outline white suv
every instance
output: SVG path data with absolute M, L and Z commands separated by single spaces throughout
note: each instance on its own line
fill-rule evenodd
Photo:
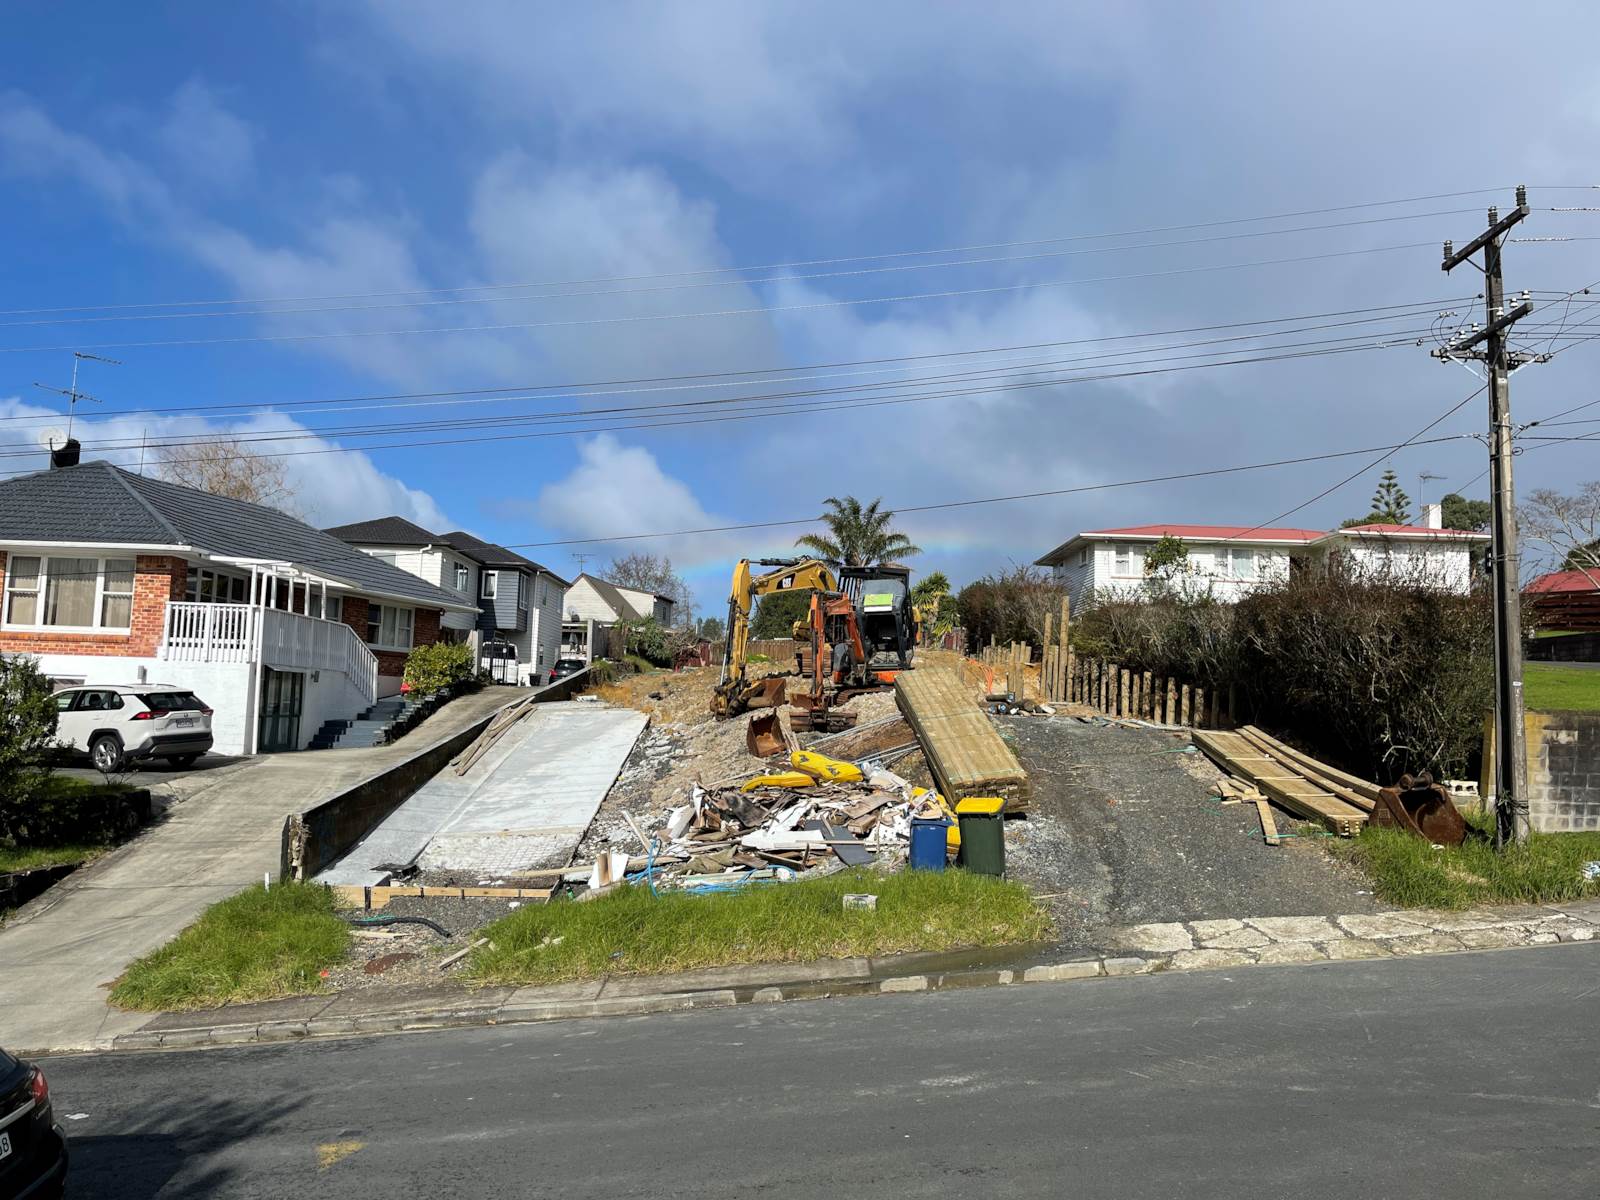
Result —
M 62 745 L 77 752 L 87 752 L 97 769 L 106 772 L 118 771 L 130 761 L 163 756 L 175 767 L 185 768 L 213 746 L 211 723 L 213 711 L 192 692 L 166 685 L 81 685 L 55 693 L 58 715 L 57 738 Z

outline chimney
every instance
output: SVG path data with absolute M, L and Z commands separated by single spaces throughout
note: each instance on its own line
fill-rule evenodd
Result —
M 56 469 L 75 466 L 79 464 L 81 446 L 77 439 L 68 437 L 60 447 L 52 447 L 50 455 L 50 469 Z
M 1431 529 L 1442 529 L 1442 504 L 1436 503 L 1422 504 L 1422 518 L 1421 523 L 1423 527 Z

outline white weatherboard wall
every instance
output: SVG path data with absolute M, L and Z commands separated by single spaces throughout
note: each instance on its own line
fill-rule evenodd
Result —
M 534 585 L 533 603 L 530 609 L 530 637 L 534 654 L 535 669 L 545 676 L 560 656 L 563 610 L 568 592 L 558 581 L 540 572 Z
M 1432 543 L 1418 539 L 1348 537 L 1341 549 L 1359 573 L 1374 575 L 1393 574 L 1402 578 L 1418 576 L 1441 588 L 1462 594 L 1470 592 L 1472 575 L 1471 547 L 1463 543 Z
M 563 615 L 579 621 L 592 620 L 606 625 L 628 614 L 617 614 L 605 599 L 595 590 L 587 579 L 580 579 L 566 592 Z

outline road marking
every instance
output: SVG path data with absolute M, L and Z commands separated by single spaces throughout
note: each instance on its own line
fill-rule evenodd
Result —
M 325 1170 L 345 1158 L 364 1148 L 366 1143 L 356 1140 L 337 1141 L 317 1145 L 318 1166 L 320 1170 Z

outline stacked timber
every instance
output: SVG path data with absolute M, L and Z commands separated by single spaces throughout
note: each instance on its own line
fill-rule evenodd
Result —
M 899 674 L 895 682 L 896 700 L 923 749 L 940 792 L 953 807 L 959 799 L 974 797 L 1003 797 L 1006 812 L 1026 811 L 1031 796 L 1027 774 L 985 715 L 972 692 L 952 670 L 922 669 Z
M 1192 742 L 1225 771 L 1254 785 L 1272 801 L 1293 814 L 1318 823 L 1340 836 L 1355 836 L 1365 824 L 1374 803 L 1359 789 L 1371 789 L 1375 798 L 1377 788 L 1293 750 L 1251 726 L 1238 732 L 1194 730 Z

